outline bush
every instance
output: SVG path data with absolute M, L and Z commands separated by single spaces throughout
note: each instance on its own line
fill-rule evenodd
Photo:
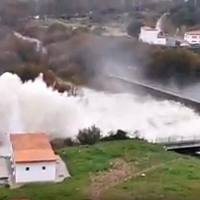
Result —
M 75 145 L 75 142 L 70 138 L 62 139 L 64 138 L 59 138 L 55 139 L 51 141 L 51 145 L 54 150 L 61 149 L 67 146 L 69 146 L 70 147 Z
M 64 141 L 64 145 L 67 146 L 74 146 L 75 144 L 75 142 L 70 138 L 66 138 Z
M 146 73 L 147 77 L 152 78 L 157 80 L 166 81 L 170 80 L 170 78 L 175 77 L 177 81 L 179 79 L 190 78 L 199 77 L 200 65 L 200 56 L 197 54 L 191 51 L 184 49 L 164 48 L 165 49 L 160 49 L 153 51 L 154 52 L 150 54 L 150 60 Z
M 40 65 L 30 64 L 23 64 L 25 65 L 18 66 L 15 68 L 9 71 L 12 73 L 15 73 L 16 74 L 21 78 L 22 82 L 27 82 L 25 81 L 33 80 L 38 77 L 40 73 L 44 73 L 43 74 L 46 72 L 46 68 Z
M 116 133 L 110 132 L 110 135 L 101 139 L 101 141 L 107 141 L 120 140 L 124 140 L 131 139 L 127 136 L 127 132 L 126 132 L 122 130 L 117 130 L 117 132 Z
M 133 21 L 133 22 L 129 24 L 127 28 L 127 32 L 130 36 L 137 37 L 138 37 L 140 32 L 140 28 L 143 26 L 143 22 L 141 21 Z
M 100 137 L 101 137 L 100 133 L 100 129 L 94 126 L 91 127 L 91 128 L 80 130 L 78 134 L 77 138 L 80 143 L 86 145 L 84 144 L 92 145 L 99 141 L 100 141 Z

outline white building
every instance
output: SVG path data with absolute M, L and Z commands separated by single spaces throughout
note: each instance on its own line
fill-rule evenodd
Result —
M 147 43 L 155 45 L 166 45 L 167 41 L 167 40 L 164 33 L 161 31 L 157 29 L 145 26 L 143 27 L 141 27 L 139 38 L 139 40 L 145 43 Z
M 22 133 L 23 134 L 11 134 L 10 139 L 12 147 L 12 152 L 11 157 L 13 172 L 13 176 L 15 180 L 15 183 L 19 183 L 40 182 L 54 182 L 56 178 L 56 162 L 57 158 L 52 149 L 47 135 L 43 133 L 26 134 Z
M 184 40 L 188 42 L 188 43 L 192 45 L 193 44 L 200 44 L 200 30 L 198 30 L 194 31 L 186 32 L 184 35 Z

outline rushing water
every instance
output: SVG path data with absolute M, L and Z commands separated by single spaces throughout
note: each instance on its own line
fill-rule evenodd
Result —
M 29 36 L 24 36 L 21 34 L 17 32 L 14 32 L 14 35 L 20 39 L 27 41 L 31 43 L 34 43 L 36 46 L 36 51 L 38 52 L 40 52 L 44 54 L 48 53 L 46 51 L 46 49 L 43 45 L 41 41 L 35 38 L 27 37 Z
M 49 88 L 47 88 L 41 77 L 32 82 L 32 81 L 22 84 L 18 76 L 6 73 L 0 77 L 0 118 L 0 136 L 3 140 L 5 133 L 16 132 L 47 132 L 52 138 L 61 137 L 75 137 L 80 129 L 86 128 L 95 125 L 101 129 L 103 135 L 107 135 L 110 131 L 114 131 L 121 129 L 130 133 L 139 132 L 141 136 L 151 142 L 154 142 L 158 137 L 181 136 L 187 136 L 200 135 L 200 116 L 190 109 L 178 103 L 170 101 L 158 101 L 150 97 L 146 97 L 142 99 L 133 94 L 111 94 L 103 92 L 98 92 L 87 88 L 83 88 L 83 96 L 70 97 L 65 94 L 61 94 Z M 41 51 L 46 54 L 46 49 L 38 39 L 27 37 L 15 32 L 15 36 L 19 38 L 36 44 L 36 51 Z M 163 17 L 167 14 L 164 14 L 158 21 L 156 27 L 160 30 Z
M 162 31 L 162 26 L 163 20 L 168 14 L 169 13 L 164 13 L 158 20 L 156 24 L 156 27 L 155 28 L 160 31 Z
M 101 129 L 102 135 L 106 135 L 110 131 L 114 131 L 118 129 L 122 129 L 131 133 L 137 131 L 150 142 L 154 142 L 157 137 L 180 136 L 187 136 L 200 135 L 200 116 L 190 109 L 178 103 L 167 101 L 157 101 L 150 97 L 143 99 L 139 98 L 133 94 L 111 94 L 103 92 L 99 92 L 85 88 L 83 90 L 83 96 L 79 97 L 69 97 L 65 94 L 61 94 L 47 87 L 40 77 L 33 82 L 32 81 L 22 84 L 18 76 L 6 73 L 0 77 L 0 118 L 0 128 L 1 134 L 7 133 L 11 131 L 20 132 L 47 132 L 52 138 L 61 137 L 75 137 L 80 129 L 86 128 L 95 125 Z

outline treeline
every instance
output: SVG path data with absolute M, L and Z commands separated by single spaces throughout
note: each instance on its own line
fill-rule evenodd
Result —
M 149 62 L 146 66 L 145 69 L 145 74 L 148 78 L 156 80 L 163 83 L 167 83 L 169 81 L 173 78 L 178 85 L 183 86 L 192 82 L 199 81 L 200 79 L 200 55 L 190 50 L 182 48 L 157 48 L 150 52 L 149 57 Z
M 89 16 L 96 18 L 98 14 L 99 15 L 104 16 L 109 13 L 118 13 L 127 11 L 131 13 L 137 11 L 153 10 L 156 12 L 160 13 L 164 12 L 173 5 L 176 5 L 179 0 L 174 0 L 173 2 L 168 0 L 163 1 L 153 0 L 104 0 L 98 1 L 100 0 L 50 0 L 40 1 L 30 0 L 26 1 L 18 0 L 14 1 L 10 0 L 0 0 L 0 15 L 2 23 L 5 25 L 13 26 L 18 25 L 29 18 L 30 16 L 39 15 L 43 17 L 46 15 L 51 16 L 58 17 L 62 17 L 69 18 L 76 15 L 83 16 L 91 11 L 94 13 Z
M 184 2 L 170 9 L 170 12 L 169 10 L 170 15 L 168 16 L 172 23 L 177 27 L 185 26 L 190 27 L 198 25 L 200 22 L 200 1 L 190 0 L 186 2 Z
M 0 38 L 2 42 L 0 44 L 0 67 L 1 73 L 8 71 L 16 73 L 21 77 L 22 81 L 32 80 L 38 76 L 41 72 L 45 74 L 46 79 L 45 80 L 50 85 L 60 78 L 63 80 L 71 82 L 75 84 L 90 84 L 91 80 L 95 81 L 98 76 L 104 73 L 115 73 L 115 71 L 126 71 L 128 66 L 137 66 L 147 78 L 156 80 L 166 84 L 172 78 L 174 78 L 180 86 L 184 80 L 194 81 L 200 79 L 200 58 L 199 54 L 185 48 L 153 47 L 147 44 L 143 44 L 131 38 L 121 38 L 100 36 L 80 31 L 80 33 L 76 33 L 61 24 L 53 24 L 42 31 L 35 29 L 32 27 L 23 28 L 22 32 L 26 33 L 27 35 L 34 36 L 41 39 L 41 44 L 47 49 L 47 54 L 36 51 L 36 44 L 20 39 L 13 35 L 12 31 L 6 27 L 0 27 Z M 63 90 L 61 86 L 59 90 Z

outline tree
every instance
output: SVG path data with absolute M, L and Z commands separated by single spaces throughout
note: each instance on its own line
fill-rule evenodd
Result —
M 140 28 L 143 26 L 143 22 L 139 20 L 135 21 L 134 21 L 129 24 L 127 28 L 127 33 L 131 36 L 138 38 L 140 32 Z
M 80 130 L 77 137 L 78 141 L 82 144 L 85 144 L 92 145 L 99 141 L 101 136 L 100 133 L 100 129 L 94 126 L 91 127 L 87 129 Z
M 162 48 L 164 49 L 159 48 L 155 50 L 153 50 L 150 54 L 150 61 L 148 65 L 147 64 L 146 73 L 147 77 L 160 81 L 163 83 L 168 81 L 173 77 L 175 78 L 177 83 L 179 84 L 179 82 L 183 84 L 182 80 L 187 80 L 193 79 L 198 76 L 199 78 L 200 64 L 200 56 L 197 54 L 193 52 L 186 49 Z
M 179 27 L 182 25 L 190 26 L 188 27 L 194 26 L 200 23 L 200 7 L 198 5 L 196 6 L 190 1 L 186 2 L 188 3 L 184 3 L 178 6 L 173 7 L 170 11 L 169 19 L 170 19 L 173 24 Z

